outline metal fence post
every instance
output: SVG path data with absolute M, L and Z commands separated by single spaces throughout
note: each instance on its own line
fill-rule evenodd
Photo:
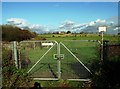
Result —
M 102 37 L 101 40 L 102 38 L 101 50 L 101 59 L 103 62 L 103 31 L 100 33 L 102 33 Z
M 21 68 L 21 49 L 20 51 L 21 47 L 19 42 L 18 54 L 18 66 L 20 70 Z
M 109 45 L 109 41 L 105 40 L 103 43 L 103 58 L 104 62 L 106 60 L 108 60 L 108 51 Z
M 58 79 L 61 79 L 61 64 L 60 51 L 60 44 L 59 42 L 57 49 L 58 47 L 57 51 L 58 57 L 58 61 L 57 59 L 58 63 Z
M 17 48 L 16 43 L 18 42 L 14 41 L 13 44 L 13 49 L 14 55 L 15 65 L 18 70 L 18 65 L 17 52 Z

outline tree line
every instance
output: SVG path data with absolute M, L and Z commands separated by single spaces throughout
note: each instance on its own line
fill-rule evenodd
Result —
M 27 29 L 22 29 L 18 27 L 9 25 L 2 25 L 0 26 L 2 29 L 2 41 L 17 41 L 28 40 L 35 37 L 36 35 L 36 33 L 35 32 L 31 32 Z

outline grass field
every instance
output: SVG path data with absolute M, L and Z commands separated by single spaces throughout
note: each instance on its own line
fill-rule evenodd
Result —
M 48 40 L 54 40 L 58 41 L 69 40 L 101 40 L 101 35 L 97 34 L 41 34 L 43 35 L 39 35 L 39 37 L 46 38 Z M 118 35 L 104 34 L 104 40 L 109 40 L 111 42 L 116 41 L 117 43 L 119 36 Z

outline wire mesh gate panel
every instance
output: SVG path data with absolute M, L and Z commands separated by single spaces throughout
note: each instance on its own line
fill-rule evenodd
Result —
M 32 42 L 28 41 L 30 42 L 21 42 L 20 45 L 20 53 L 21 67 L 24 68 L 28 67 L 27 69 L 27 73 L 28 73 L 30 77 L 37 78 L 57 78 L 57 61 L 54 60 L 53 55 L 54 54 L 56 54 L 57 50 L 57 45 L 55 41 L 30 41 Z
M 96 48 L 98 44 L 98 42 L 85 40 L 78 40 L 80 41 L 74 40 L 70 40 L 72 41 L 64 41 L 60 43 L 60 49 L 61 54 L 64 54 L 64 59 L 61 59 L 61 78 L 64 79 L 85 79 L 89 78 L 92 73 L 91 73 L 89 65 L 93 62 L 91 61 L 97 60 L 99 58 L 97 54 L 97 48 Z

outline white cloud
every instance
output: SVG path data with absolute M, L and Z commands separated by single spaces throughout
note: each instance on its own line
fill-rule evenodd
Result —
M 63 22 L 59 27 L 55 28 L 54 27 L 54 26 L 43 25 L 39 24 L 31 24 L 27 23 L 27 21 L 23 19 L 19 18 L 11 18 L 7 20 L 8 23 L 14 25 L 19 26 L 17 27 L 23 28 L 27 27 L 31 29 L 31 31 L 39 33 L 44 33 L 58 31 L 68 31 L 75 32 L 79 32 L 87 30 L 91 31 L 91 32 L 95 30 L 96 29 L 97 31 L 97 27 L 100 26 L 101 26 L 105 25 L 109 28 L 115 27 L 112 30 L 116 31 L 117 30 L 119 29 L 117 27 L 116 29 L 115 26 L 118 26 L 114 23 L 116 23 L 115 20 L 116 22 L 115 17 L 112 21 L 112 19 L 107 20 L 97 19 L 97 20 L 86 23 L 75 23 L 74 21 L 68 20 L 63 21 Z
M 96 22 L 92 21 L 88 24 L 91 26 L 95 25 L 95 23 Z
M 97 19 L 96 21 L 92 21 L 88 23 L 90 27 L 91 26 L 95 26 L 102 25 L 106 25 L 106 20 Z
M 84 29 L 88 27 L 89 26 L 93 26 L 106 25 L 106 20 L 97 19 L 97 20 L 86 23 L 83 23 L 79 24 L 81 23 L 76 23 L 72 21 L 68 20 L 66 20 L 63 22 L 64 23 L 59 26 L 59 31 L 68 31 L 69 30 L 75 32 L 75 31 L 79 31 L 79 32 L 83 30 L 81 29 Z
M 117 27 L 112 30 L 119 30 L 120 28 L 120 27 Z
M 86 24 L 75 24 L 72 28 L 72 29 L 76 29 L 86 26 Z
M 11 19 L 7 19 L 7 23 L 13 25 L 14 25 L 21 28 L 21 29 L 25 29 L 23 28 L 27 27 L 32 31 L 39 33 L 42 33 L 50 31 L 49 30 L 47 26 L 36 24 L 28 24 L 26 20 L 19 18 L 9 18 Z
M 96 23 L 103 23 L 107 21 L 99 19 L 98 19 L 97 18 Z
M 82 28 L 86 26 L 87 24 L 86 23 L 82 24 L 76 24 L 75 22 L 68 20 L 66 20 L 63 22 L 64 23 L 59 26 L 59 30 L 64 31 L 69 31 L 67 30 L 74 31 L 79 29 L 79 31 L 81 27 Z
M 29 28 L 31 29 L 35 28 L 33 29 L 37 29 L 43 27 L 45 27 L 37 24 L 32 24 L 34 25 L 30 25 Z
M 96 23 L 105 23 L 107 21 L 99 19 L 98 19 L 97 18 Z
M 31 25 L 28 27 L 33 31 L 39 33 L 43 33 L 51 31 L 50 30 L 47 26 L 43 25 L 35 24 Z
M 69 20 L 65 20 L 58 28 L 59 31 L 68 31 L 68 30 L 72 31 L 75 24 L 74 22 Z
M 113 30 L 111 31 L 112 33 L 114 29 L 114 31 L 118 30 L 118 28 L 113 27 L 117 25 L 114 24 L 115 22 L 111 20 L 109 21 L 102 19 L 95 19 L 97 20 L 86 23 L 82 24 L 83 23 L 79 24 L 74 23 L 71 27 L 71 29 L 69 29 L 70 31 L 77 32 L 85 31 L 92 32 L 99 32 L 97 30 L 98 26 L 107 26 L 109 31 L 109 29 Z
M 65 20 L 64 23 L 65 24 L 69 25 L 73 25 L 74 23 L 74 22 L 69 20 Z
M 7 23 L 13 25 L 15 25 L 22 28 L 25 27 L 29 26 L 28 25 L 28 22 L 27 24 L 26 20 L 19 18 L 9 18 L 11 19 L 7 19 Z
M 25 24 L 26 23 L 24 19 L 16 18 L 9 18 L 11 19 L 7 19 L 7 21 L 8 23 L 17 25 L 20 24 Z
M 64 29 L 71 28 L 74 24 L 74 22 L 69 20 L 65 20 L 62 25 L 59 26 L 59 28 L 66 28 Z

